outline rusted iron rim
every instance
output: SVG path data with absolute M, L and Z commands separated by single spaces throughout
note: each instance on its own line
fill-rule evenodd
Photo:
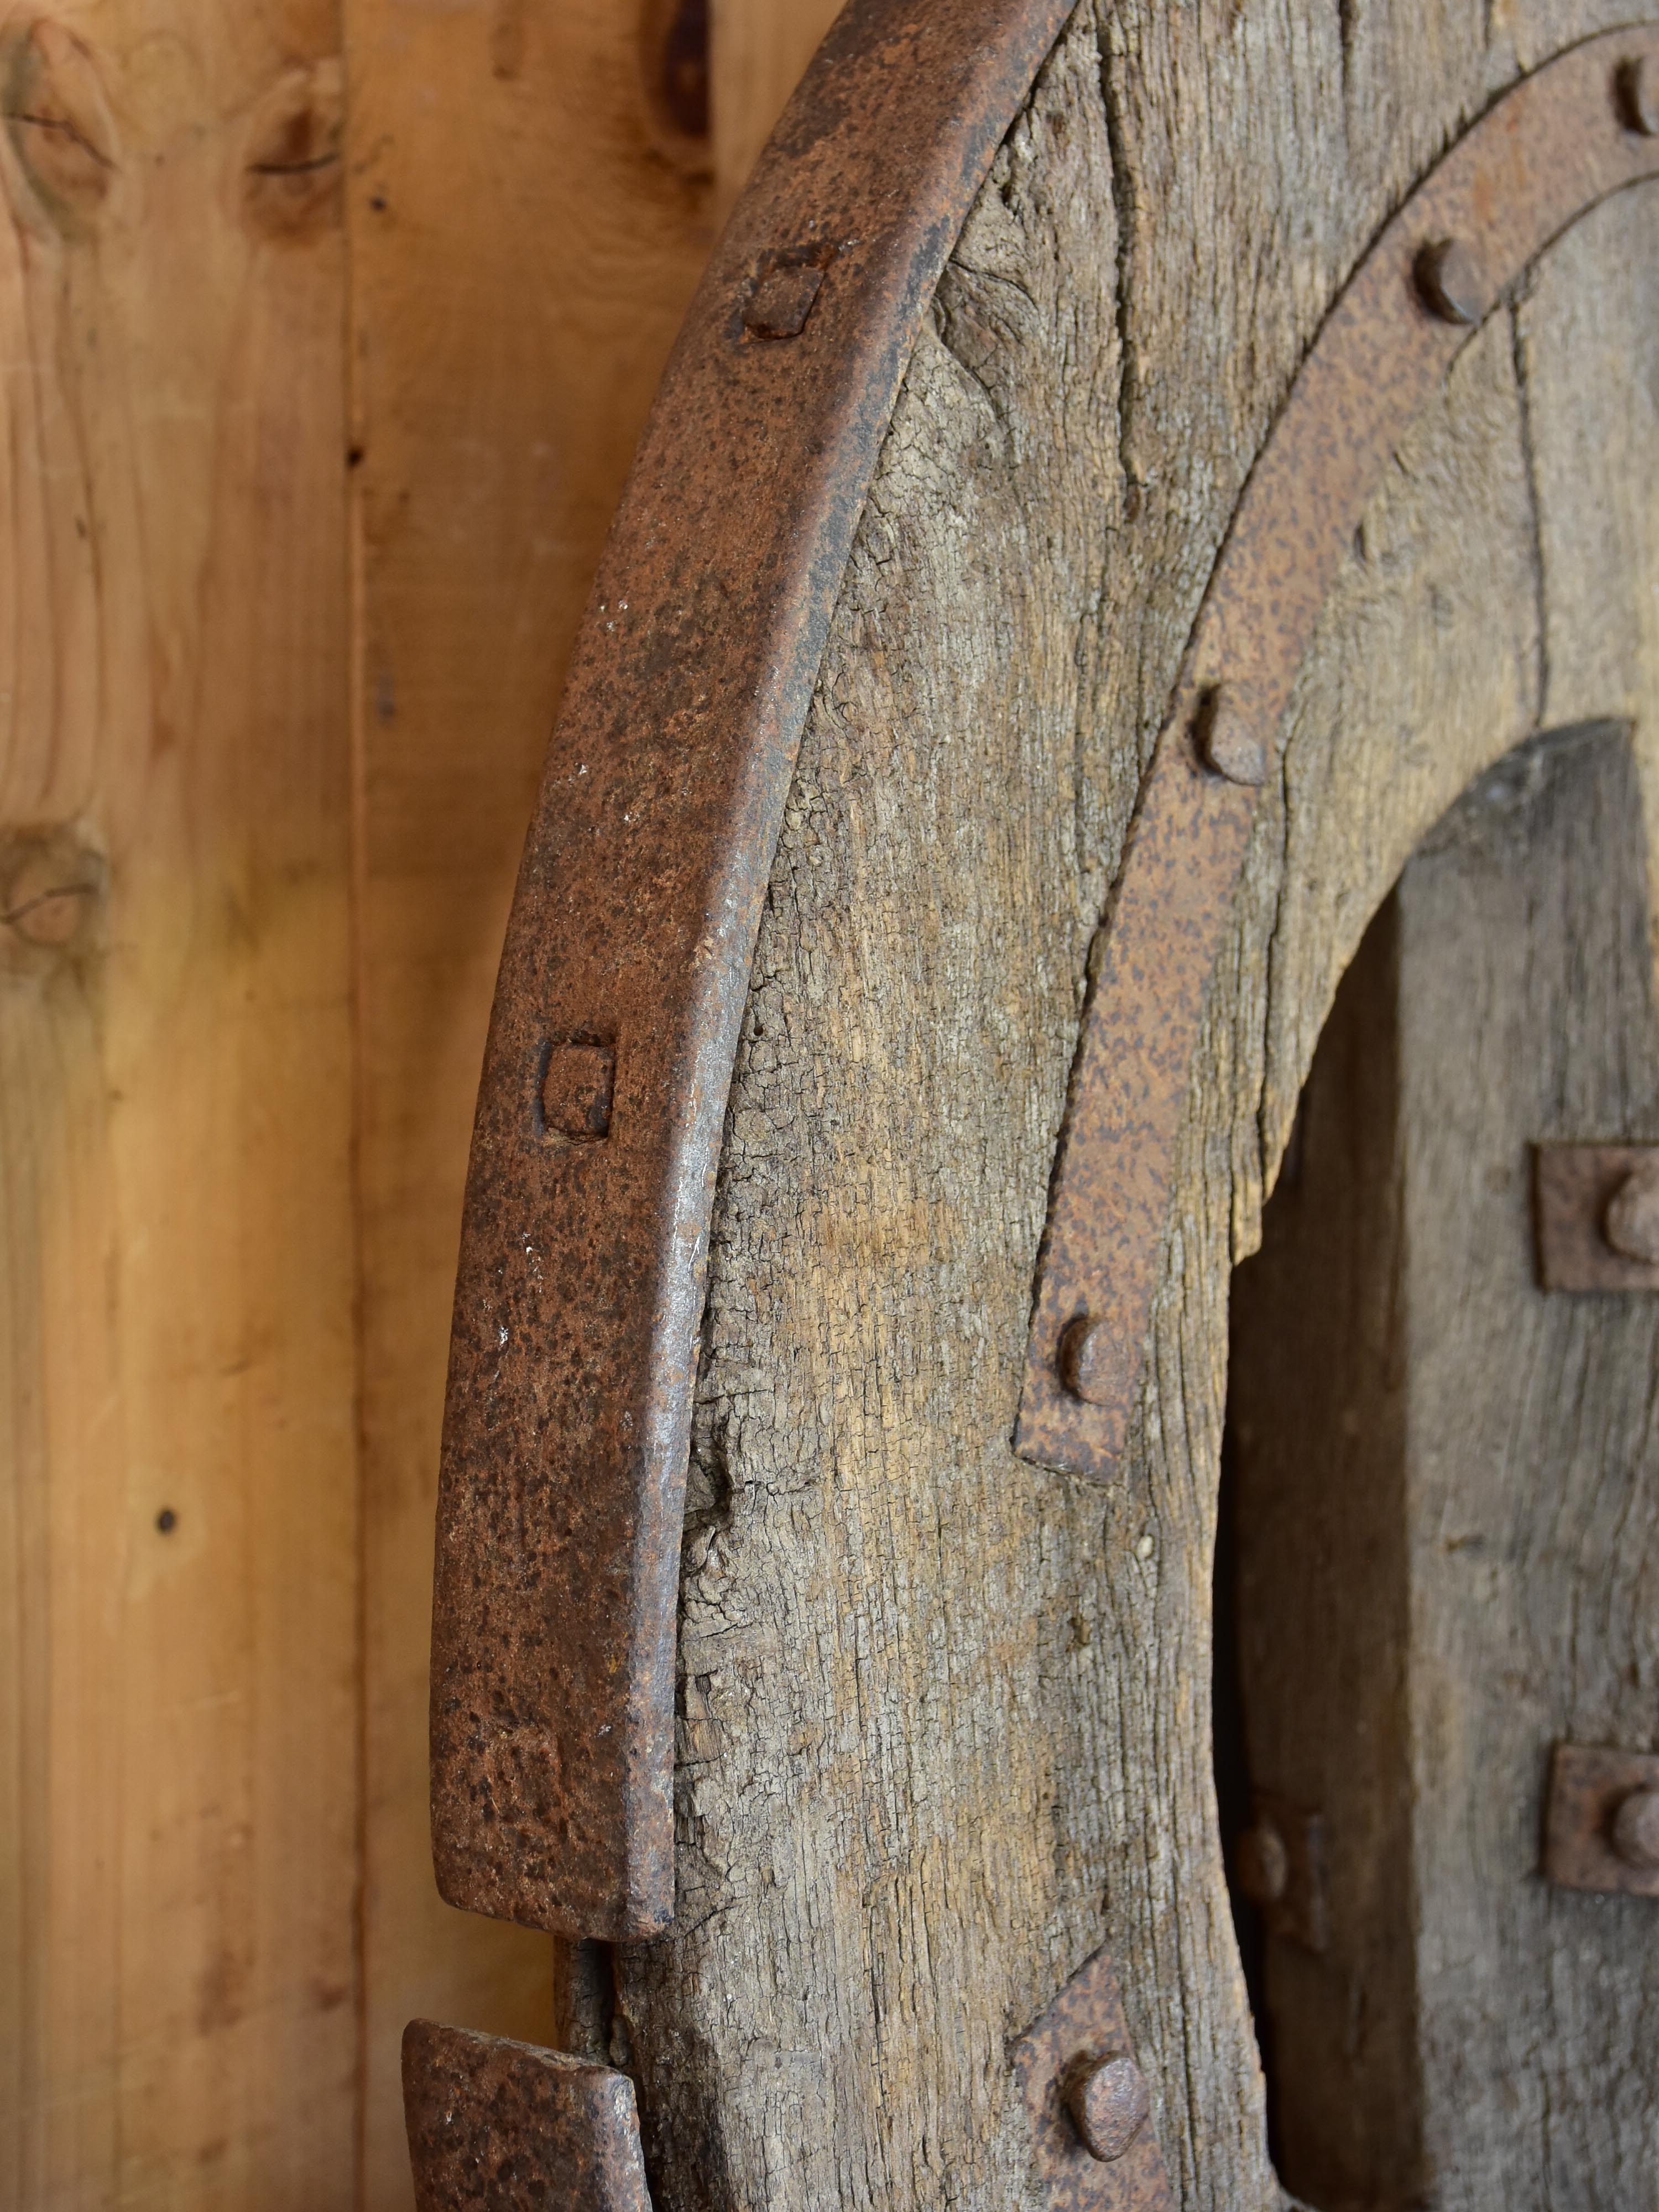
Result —
M 461 2207 L 490 2208 L 490 2212 L 538 2212 L 554 2205 L 562 2212 L 651 2212 L 633 2081 L 609 2067 L 530 2045 L 417 2020 L 404 2031 L 401 2059 L 407 2131 L 416 2212 L 461 2212 Z
M 1274 769 L 1285 713 L 1321 608 L 1383 469 L 1471 333 L 1539 253 L 1610 193 L 1659 173 L 1659 29 L 1642 27 L 1598 35 L 1565 52 L 1516 85 L 1460 138 L 1382 231 L 1328 313 L 1247 483 L 1210 581 L 1138 805 L 1095 964 L 1052 1193 L 1014 1446 L 1027 1459 L 1104 1481 L 1116 1466 L 1137 1401 L 1177 1140 L 1204 1000 L 1231 907 L 1260 786 Z
M 672 1796 L 675 1601 L 705 1253 L 722 1125 L 762 904 L 802 726 L 852 537 L 904 370 L 945 258 L 994 154 L 1067 14 L 1066 0 L 852 0 L 791 103 L 724 235 L 680 335 L 607 544 L 574 655 L 518 884 L 495 1002 L 471 1158 L 454 1318 L 438 1520 L 431 1714 L 434 1859 L 452 1904 L 554 1930 L 614 1939 L 657 1932 L 672 1915 Z

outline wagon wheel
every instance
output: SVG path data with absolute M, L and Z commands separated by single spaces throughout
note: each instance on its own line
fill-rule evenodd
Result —
M 410 2126 L 425 2202 L 514 2203 L 574 2157 L 596 2203 L 640 2201 L 634 2098 L 658 2206 L 1279 2203 L 1212 1786 L 1211 1602 L 1231 1268 L 1250 1252 L 1337 981 L 1415 845 L 1481 771 L 1539 729 L 1613 716 L 1644 737 L 1656 658 L 1654 238 L 1659 30 L 1601 33 L 1564 3 L 1259 14 L 854 0 L 783 120 L 690 316 L 605 556 L 553 746 L 502 965 L 468 1189 L 441 1507 L 434 1679 L 434 1850 L 447 1896 L 575 1940 L 562 2061 L 426 2028 L 410 2045 Z M 1151 2104 L 1123 2158 L 1096 2159 L 1058 2103 L 1082 2057 L 1133 2051 Z M 498 2171 L 494 2197 L 465 2195 L 456 2160 Z

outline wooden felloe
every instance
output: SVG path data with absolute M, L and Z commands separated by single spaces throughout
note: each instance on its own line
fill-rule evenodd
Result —
M 564 1370 L 575 1361 L 582 1421 L 664 1410 L 649 1445 L 677 1506 L 676 1423 L 690 1425 L 673 1664 L 619 1656 L 608 1686 L 660 1701 L 672 1671 L 673 1762 L 631 1706 L 635 1794 L 606 1847 L 627 1852 L 672 1814 L 674 1919 L 657 1939 L 584 1945 L 566 2030 L 634 2079 L 659 2207 L 1021 2203 L 1044 2186 L 1010 2052 L 1103 1945 L 1150 2097 L 1149 2136 L 1191 2209 L 1279 2205 L 1297 2172 L 1290 2137 L 1272 2139 L 1218 1831 L 1210 1700 L 1212 1577 L 1232 1269 L 1250 1251 L 1339 981 L 1413 850 L 1493 764 L 1541 731 L 1612 720 L 1633 733 L 1626 827 L 1649 808 L 1650 670 L 1659 666 L 1659 534 L 1639 487 L 1655 454 L 1659 307 L 1643 276 L 1655 216 L 1639 93 L 1652 32 L 1603 27 L 1559 5 L 1297 16 L 1294 35 L 1249 11 L 1078 10 L 1038 71 L 945 259 L 884 428 L 836 590 L 762 900 L 709 904 L 709 994 L 735 970 L 746 986 L 732 1066 L 654 1038 L 630 1102 L 629 1023 L 567 1002 L 562 917 L 585 946 L 584 867 L 670 835 L 686 789 L 671 772 L 678 713 L 740 744 L 750 696 L 698 702 L 696 676 L 729 646 L 717 592 L 672 620 L 636 609 L 626 652 L 657 678 L 604 691 L 621 811 L 591 812 L 557 742 L 498 1007 L 459 1306 L 456 1427 L 439 1620 L 440 1840 L 484 1867 L 475 1901 L 556 1898 L 558 1842 L 538 1794 L 574 1769 L 559 1610 L 539 1602 L 526 1560 L 575 1501 L 607 1510 L 604 1455 L 573 1451 Z M 1114 1060 L 1110 1022 L 1129 966 L 1158 1107 L 1116 1382 L 1074 1335 L 1065 1356 L 1083 1410 L 1115 1391 L 1109 1446 L 1013 1449 L 1078 1042 Z M 1404 1962 L 1376 1966 L 1379 2002 L 1414 1973 L 1450 1971 L 1411 1921 L 1415 1828 L 1388 1665 L 1321 1686 L 1335 1731 L 1371 1725 L 1363 1831 L 1290 1772 L 1256 1778 L 1269 1809 L 1297 1808 L 1301 1934 L 1284 1946 L 1350 1994 L 1391 1942 Z M 1497 2141 L 1505 2044 L 1427 2088 L 1415 2029 L 1390 2054 L 1355 2122 L 1382 2201 L 1433 2182 L 1453 2202 L 1552 2203 L 1521 2133 Z M 604 1243 L 552 1177 L 571 1159 L 520 1158 L 543 1047 L 615 1050 L 609 1157 L 670 1177 L 683 1233 L 659 1303 L 618 1244 L 613 1297 L 587 1264 Z M 1376 271 L 1431 371 L 1328 512 L 1274 427 L 1299 419 L 1322 331 Z M 1284 471 L 1284 527 L 1318 541 L 1293 605 L 1237 594 L 1241 710 L 1227 653 L 1194 659 L 1249 489 Z M 814 234 L 762 252 L 732 292 L 728 342 L 773 360 L 832 329 L 836 271 Z M 1586 2139 L 1547 2169 L 1588 2207 L 1650 2150 L 1638 2064 L 1571 2108 Z M 1386 1376 L 1357 1448 L 1377 1479 L 1357 1502 L 1351 1561 L 1405 1559 L 1413 1528 Z M 1396 1656 L 1426 1637 L 1413 1583 L 1353 1564 L 1328 1599 Z M 673 531 L 659 453 L 637 479 L 612 550 Z M 548 1915 L 601 1939 L 643 1929 L 628 1881 Z M 1495 1919 L 1532 1926 L 1547 1735 L 1530 1771 L 1533 1853 Z M 1395 1193 L 1360 1160 L 1343 1187 L 1386 1261 Z M 1383 1040 L 1369 1109 L 1383 1139 L 1407 1117 L 1406 1063 Z M 627 1543 L 607 1551 L 607 1605 L 582 1613 L 667 1617 L 663 1593 L 632 1613 Z M 1514 121 L 1574 86 L 1571 129 L 1551 155 Z M 517 1285 L 498 1391 L 483 1325 L 498 1282 Z M 1531 1282 L 1528 1112 L 1511 1200 Z M 589 637 L 599 669 L 623 591 L 608 580 Z M 826 78 L 800 113 L 854 131 Z M 1151 843 L 1177 903 L 1166 914 L 1137 872 Z M 773 174 L 818 143 L 819 122 L 779 137 Z M 1462 1893 L 1449 1858 L 1430 1869 L 1455 1929 Z M 1282 613 L 1295 653 L 1276 658 L 1250 627 Z M 760 295 L 776 271 L 823 267 L 822 284 Z M 1224 866 L 1206 851 L 1200 805 L 1224 811 Z M 653 1115 L 698 1140 L 654 1151 Z

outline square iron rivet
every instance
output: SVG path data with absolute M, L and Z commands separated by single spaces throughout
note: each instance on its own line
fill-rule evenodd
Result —
M 1598 1893 L 1659 1897 L 1659 1865 L 1643 1865 L 1640 1830 L 1627 1838 L 1618 1818 L 1627 1802 L 1659 1791 L 1659 1755 L 1557 1744 L 1553 1753 L 1546 1823 L 1544 1873 L 1556 1886 Z
M 540 1134 L 556 1146 L 602 1142 L 609 1133 L 613 1097 L 615 1055 L 612 1048 L 593 1042 L 569 1042 L 550 1047 L 539 1091 Z
M 745 330 L 755 337 L 775 340 L 795 337 L 803 330 L 823 282 L 823 270 L 809 264 L 779 264 L 763 271 L 744 309 L 743 320 Z
M 1608 1240 L 1609 1211 L 1622 1195 L 1640 1188 L 1659 1166 L 1659 1146 L 1650 1145 L 1602 1145 L 1552 1143 L 1534 1146 L 1534 1214 L 1539 1279 L 1544 1291 L 1565 1292 L 1659 1291 L 1659 1266 L 1623 1252 Z
M 1081 2065 L 1131 2057 L 1128 2035 L 1109 1955 L 1102 1949 L 1084 1965 L 1018 2044 L 1013 2053 L 1014 2071 L 1031 2125 L 1036 2166 L 1045 2185 L 1050 2212 L 1176 2212 L 1175 2203 L 1150 2116 L 1142 2122 L 1121 2155 L 1104 2160 L 1086 2149 L 1065 2102 L 1066 2089 Z

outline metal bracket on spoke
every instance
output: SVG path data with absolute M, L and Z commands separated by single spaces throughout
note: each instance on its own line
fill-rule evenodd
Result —
M 1599 1893 L 1659 1897 L 1659 1755 L 1558 1744 L 1553 1753 L 1547 1814 L 1544 1869 L 1549 1881 L 1559 1887 Z
M 1455 143 L 1384 229 L 1331 309 L 1248 480 L 1212 574 L 1133 819 L 1097 959 L 1055 1171 L 1014 1446 L 1024 1457 L 1103 1481 L 1115 1471 L 1137 1401 L 1176 1149 L 1205 995 L 1241 867 L 1257 791 L 1275 770 L 1282 720 L 1320 611 L 1383 468 L 1477 325 L 1538 255 L 1575 221 L 1615 191 L 1659 172 L 1659 143 L 1632 92 L 1659 74 L 1659 29 L 1645 27 L 1588 39 L 1522 78 Z
M 1577 1292 L 1659 1291 L 1659 1145 L 1553 1144 L 1536 1146 L 1534 1156 L 1534 1220 L 1540 1284 L 1546 1291 Z
M 1235 1867 L 1241 1887 L 1261 1914 L 1268 1933 L 1319 1954 L 1328 1942 L 1323 1818 L 1270 1792 L 1256 1792 L 1253 1822 L 1235 1847 Z

